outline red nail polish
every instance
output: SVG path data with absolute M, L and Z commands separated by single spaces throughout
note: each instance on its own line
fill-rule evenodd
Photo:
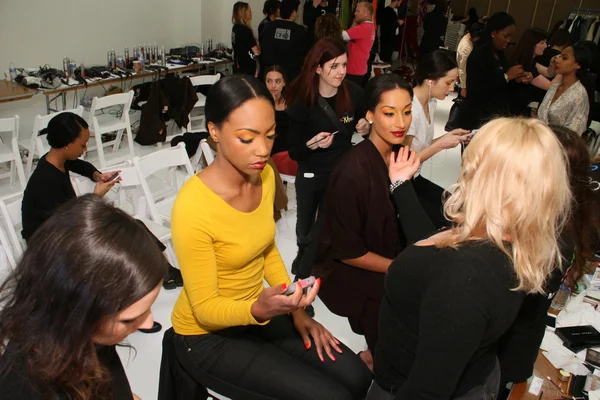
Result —
M 284 292 L 287 288 L 287 283 L 283 283 L 285 284 L 282 284 L 282 289 Z
M 319 278 L 316 280 L 316 283 L 320 288 L 321 284 L 321 278 Z
M 310 347 L 310 343 L 305 343 L 305 348 L 308 350 Z
M 332 358 L 335 363 L 336 359 L 334 355 Z

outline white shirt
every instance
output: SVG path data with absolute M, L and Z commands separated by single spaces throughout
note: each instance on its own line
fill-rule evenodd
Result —
M 431 145 L 434 137 L 434 123 L 433 125 L 434 116 L 437 106 L 437 99 L 432 99 L 428 102 L 430 122 L 428 121 L 423 108 L 416 96 L 413 96 L 412 107 L 412 121 L 407 134 L 409 136 L 413 136 L 411 147 L 411 149 L 420 152 Z M 419 176 L 422 164 L 415 175 L 415 176 Z
M 413 137 L 411 148 L 416 151 L 419 152 L 430 146 L 434 137 L 434 124 L 428 121 L 423 108 L 419 100 L 413 95 L 412 108 L 412 121 L 409 129 L 407 135 Z M 431 99 L 428 104 L 429 106 L 429 116 L 431 121 L 433 121 L 435 112 L 437 107 L 437 99 Z

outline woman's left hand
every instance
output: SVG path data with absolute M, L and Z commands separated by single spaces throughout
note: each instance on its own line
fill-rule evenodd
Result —
M 325 328 L 322 325 L 306 314 L 303 308 L 292 313 L 294 325 L 301 336 L 307 350 L 311 348 L 311 341 L 310 337 L 312 336 L 319 359 L 324 362 L 323 352 L 325 352 L 332 361 L 337 361 L 332 350 L 333 349 L 341 354 L 342 350 L 339 346 L 340 342 Z
M 368 134 L 370 129 L 370 125 L 365 118 L 361 118 L 363 119 L 360 119 L 356 126 L 356 129 L 358 133 L 362 136 L 366 135 Z
M 116 174 L 120 173 L 122 171 L 118 170 L 116 171 L 109 172 L 103 173 L 98 173 L 97 177 L 96 182 L 107 182 L 107 180 L 111 178 Z

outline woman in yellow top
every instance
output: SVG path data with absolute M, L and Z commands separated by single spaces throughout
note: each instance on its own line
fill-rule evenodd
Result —
M 252 77 L 235 75 L 221 80 L 211 88 L 207 98 L 205 110 L 208 132 L 217 144 L 218 156 L 211 165 L 186 182 L 179 194 L 172 211 L 172 237 L 184 280 L 184 287 L 172 313 L 176 354 L 189 375 L 209 388 L 225 396 L 235 399 L 363 399 L 373 377 L 358 356 L 334 338 L 330 332 L 306 314 L 303 308 L 313 303 L 319 288 L 319 279 L 308 295 L 299 289 L 289 297 L 283 294 L 291 282 L 274 241 L 273 203 L 275 186 L 274 173 L 267 163 L 275 135 L 275 119 L 273 99 L 265 85 Z M 264 288 L 264 279 L 270 285 Z

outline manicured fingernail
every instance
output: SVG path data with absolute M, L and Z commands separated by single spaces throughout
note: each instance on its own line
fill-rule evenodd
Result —
M 335 363 L 336 359 L 335 356 L 332 356 L 332 359 Z
M 305 348 L 308 350 L 310 347 L 310 343 L 305 343 Z
M 316 283 L 319 287 L 321 284 L 321 278 L 319 278 L 316 280 Z
M 287 283 L 283 283 L 285 284 L 282 284 L 282 290 L 286 290 L 287 288 Z
M 320 357 L 321 362 L 324 363 L 324 358 L 322 357 Z

